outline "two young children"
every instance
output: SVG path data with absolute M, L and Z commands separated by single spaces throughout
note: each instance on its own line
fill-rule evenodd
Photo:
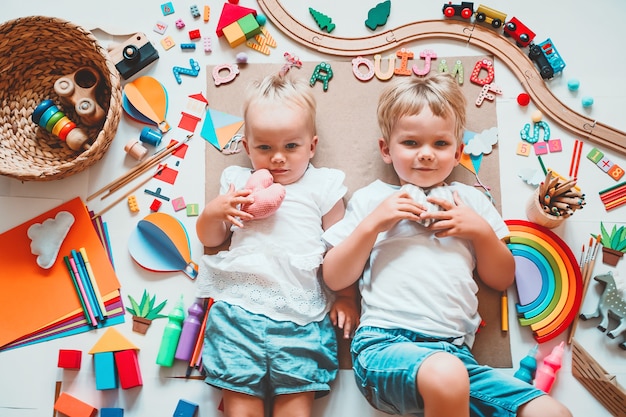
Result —
M 473 270 L 490 287 L 502 291 L 513 283 L 515 265 L 511 253 L 501 239 L 508 233 L 505 223 L 486 197 L 471 186 L 444 182 L 461 159 L 466 100 L 455 80 L 444 73 L 423 78 L 409 77 L 389 85 L 381 95 L 378 107 L 378 120 L 382 136 L 378 142 L 383 161 L 393 166 L 401 185 L 397 186 L 377 180 L 354 193 L 344 217 L 344 174 L 334 169 L 313 167 L 310 163 L 318 141 L 315 131 L 315 104 L 309 91 L 284 77 L 272 76 L 260 83 L 244 104 L 245 136 L 243 142 L 253 168 L 228 167 L 222 176 L 222 194 L 209 202 L 197 221 L 198 236 L 205 246 L 217 246 L 232 236 L 230 250 L 203 257 L 199 279 L 200 295 L 216 298 L 206 330 L 204 359 L 208 383 L 223 389 L 226 416 L 261 415 L 266 400 L 273 402 L 273 416 L 294 415 L 309 416 L 314 397 L 327 392 L 337 370 L 333 323 L 343 327 L 346 336 L 358 325 L 355 286 L 360 282 L 362 314 L 351 347 L 355 377 L 360 390 L 375 408 L 391 414 L 421 414 L 428 416 L 572 416 L 564 406 L 532 386 L 476 362 L 470 350 L 480 321 Z M 257 221 L 240 208 L 252 202 L 248 191 L 241 190 L 253 170 L 268 168 L 275 181 L 286 186 L 285 200 L 274 215 Z M 419 192 L 428 204 L 413 198 Z M 434 204 L 441 210 L 427 210 Z

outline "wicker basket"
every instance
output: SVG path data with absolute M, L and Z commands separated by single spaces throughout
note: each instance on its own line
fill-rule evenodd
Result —
M 83 170 L 101 159 L 115 136 L 121 115 L 121 91 L 119 74 L 104 49 L 90 32 L 74 24 L 57 18 L 34 16 L 11 20 L 0 25 L 0 174 L 23 180 L 54 180 L 64 178 Z M 99 125 L 92 127 L 81 126 L 73 108 L 61 105 L 60 100 L 54 92 L 54 83 L 60 77 L 71 73 L 84 66 L 89 66 L 99 71 L 102 76 L 96 99 L 105 112 L 107 116 Z M 31 115 L 36 106 L 45 99 L 52 99 L 72 121 L 76 122 L 88 135 L 91 145 L 87 151 L 72 151 L 64 142 L 33 123 Z

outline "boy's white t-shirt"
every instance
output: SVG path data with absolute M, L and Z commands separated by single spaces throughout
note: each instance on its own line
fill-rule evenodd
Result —
M 361 279 L 362 311 L 360 326 L 371 326 L 390 329 L 404 329 L 444 338 L 455 338 L 454 343 L 472 345 L 481 319 L 478 313 L 477 285 L 473 277 L 475 261 L 472 245 L 468 241 L 453 237 L 437 238 L 432 231 L 414 221 L 402 220 L 390 230 L 379 234 Z M 385 198 L 398 191 L 400 187 L 377 180 L 354 193 L 348 205 L 345 217 L 324 233 L 323 237 L 329 245 L 335 246 L 344 240 L 368 214 L 372 212 Z M 509 233 L 505 222 L 486 196 L 480 191 L 464 184 L 454 182 L 448 186 L 451 191 L 457 191 L 463 202 L 470 206 L 490 224 L 498 238 L 502 239 Z
M 285 198 L 276 212 L 267 218 L 246 222 L 243 229 L 233 225 L 230 249 L 213 255 L 204 255 L 200 261 L 196 297 L 209 297 L 236 305 L 256 314 L 262 314 L 278 321 L 291 321 L 302 325 L 321 320 L 329 310 L 329 300 L 327 290 L 318 274 L 326 248 L 321 236 L 323 232 L 322 217 L 345 195 L 347 188 L 344 184 L 344 172 L 334 169 L 309 167 L 300 180 L 286 186 Z M 221 178 L 221 193 L 227 192 L 230 184 L 234 184 L 236 189 L 243 189 L 252 172 L 250 168 L 230 166 L 223 171 Z

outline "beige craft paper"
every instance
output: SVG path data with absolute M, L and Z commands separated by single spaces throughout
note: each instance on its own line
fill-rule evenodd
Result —
M 375 78 L 367 82 L 360 81 L 353 75 L 351 62 L 329 60 L 333 74 L 325 93 L 319 80 L 313 87 L 318 105 L 317 123 L 319 142 L 313 164 L 341 169 L 346 173 L 346 184 L 349 189 L 347 199 L 357 189 L 378 178 L 388 182 L 397 183 L 397 179 L 391 167 L 383 163 L 378 151 L 377 140 L 379 133 L 376 121 L 376 105 L 379 94 L 386 83 Z M 479 293 L 480 305 L 479 311 L 485 323 L 476 340 L 473 350 L 478 362 L 496 367 L 512 367 L 509 335 L 500 330 L 500 293 L 493 291 L 481 284 Z M 266 74 L 280 71 L 281 64 L 248 64 L 239 66 L 240 74 L 229 84 L 215 85 L 211 76 L 212 66 L 207 67 L 207 97 L 211 108 L 242 117 L 241 98 L 250 83 L 260 79 Z M 482 88 L 468 80 L 475 63 L 485 58 L 494 60 L 489 56 L 439 58 L 433 62 L 433 71 L 437 70 L 439 62 L 445 58 L 451 71 L 459 58 L 463 63 L 465 78 L 462 86 L 468 101 L 467 130 L 478 133 L 497 125 L 495 102 L 486 100 L 479 108 L 474 104 Z M 246 154 L 224 155 L 207 143 L 206 150 L 206 200 L 212 199 L 219 192 L 219 177 L 225 167 L 233 164 L 250 166 Z M 488 156 L 484 156 L 478 174 L 482 183 L 488 186 L 499 210 L 501 205 L 497 146 Z M 473 186 L 477 181 L 475 175 L 465 168 L 458 166 L 449 180 L 457 180 Z M 301 68 L 291 68 L 289 75 L 309 80 L 318 62 L 305 62 Z M 340 365 L 342 369 L 350 368 L 349 346 L 345 341 L 340 344 Z M 423 62 L 409 61 L 410 65 L 423 66 Z

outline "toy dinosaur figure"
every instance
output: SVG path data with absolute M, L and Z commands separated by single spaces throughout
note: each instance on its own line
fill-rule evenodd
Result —
M 580 315 L 581 319 L 586 320 L 597 317 L 601 317 L 601 321 L 597 327 L 604 333 L 608 328 L 610 317 L 617 319 L 619 321 L 618 325 L 606 334 L 611 338 L 615 338 L 626 331 L 626 301 L 621 291 L 616 284 L 613 274 L 609 271 L 608 273 L 595 276 L 594 280 L 604 284 L 604 288 L 596 309 L 594 312 Z M 626 341 L 623 341 L 619 346 L 626 351 Z

